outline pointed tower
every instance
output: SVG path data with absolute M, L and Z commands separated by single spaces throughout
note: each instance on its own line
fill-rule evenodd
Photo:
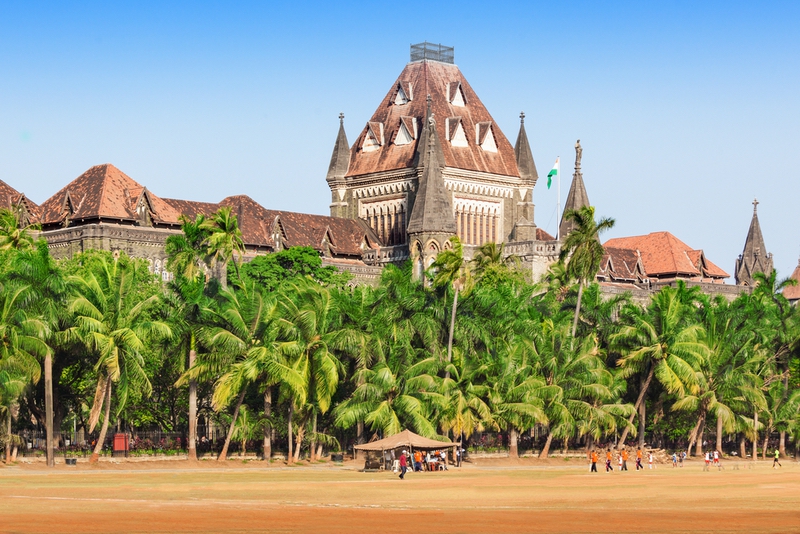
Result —
M 331 158 L 326 178 L 327 183 L 331 189 L 332 201 L 330 206 L 331 216 L 340 217 L 347 217 L 347 211 L 348 203 L 345 199 L 346 188 L 344 179 L 349 167 L 350 159 L 350 149 L 343 124 L 344 114 L 340 112 L 339 116 L 340 124 L 338 133 Z
M 520 112 L 520 129 L 514 150 L 522 184 L 517 191 L 517 212 L 518 216 L 514 228 L 513 241 L 534 241 L 536 237 L 536 227 L 534 219 L 533 189 L 538 179 L 538 174 L 533 157 L 532 152 L 527 136 L 524 122 L 526 113 Z
M 414 274 L 418 279 L 424 270 L 433 262 L 438 253 L 446 247 L 450 238 L 455 235 L 457 230 L 450 195 L 445 186 L 442 172 L 444 159 L 436 127 L 436 121 L 431 109 L 431 98 L 429 95 L 426 115 L 415 157 L 417 168 L 420 173 L 419 183 L 407 229 L 410 246 L 410 256 L 415 267 Z
M 570 210 L 577 210 L 585 206 L 591 206 L 588 198 L 581 170 L 582 148 L 579 141 L 578 139 L 575 146 L 576 154 L 575 168 L 571 185 L 562 214 L 558 236 L 559 240 L 563 240 L 574 227 L 574 223 L 566 219 L 563 214 Z
M 519 158 L 526 166 L 523 177 L 518 165 L 515 149 L 454 62 L 454 48 L 427 43 L 412 45 L 410 58 L 350 147 L 349 165 L 342 186 L 331 187 L 335 203 L 341 203 L 333 213 L 349 218 L 361 218 L 372 228 L 385 245 L 381 247 L 382 261 L 401 263 L 410 257 L 410 240 L 407 234 L 411 213 L 417 211 L 414 204 L 424 186 L 421 182 L 424 166 L 420 166 L 420 155 L 427 157 L 426 142 L 428 107 L 435 118 L 436 144 L 440 181 L 451 206 L 458 236 L 467 248 L 490 242 L 506 242 L 514 238 L 515 226 L 521 215 L 528 223 L 532 222 L 531 189 L 537 175 L 526 137 L 519 141 Z M 519 214 L 524 207 L 529 212 Z
M 743 252 L 736 261 L 735 268 L 735 280 L 737 285 L 754 286 L 753 274 L 757 272 L 761 272 L 767 275 L 771 274 L 773 270 L 773 261 L 772 254 L 767 253 L 757 214 L 757 208 L 758 202 L 755 198 L 753 202 L 754 209 Z

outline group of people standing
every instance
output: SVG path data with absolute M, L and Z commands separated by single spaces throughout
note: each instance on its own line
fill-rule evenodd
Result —
M 448 470 L 447 463 L 447 452 L 444 450 L 427 451 L 424 455 L 421 450 L 415 450 L 412 456 L 404 449 L 400 455 L 399 461 L 400 479 L 403 479 L 410 465 L 415 472 L 444 470 Z M 462 450 L 459 446 L 456 450 L 456 465 L 460 468 Z
M 627 462 L 629 458 L 628 449 L 624 448 L 617 452 L 617 463 L 619 471 L 628 471 Z M 590 466 L 590 472 L 597 472 L 597 464 L 599 460 L 598 451 L 593 449 L 589 454 Z M 607 473 L 614 470 L 613 463 L 614 458 L 613 456 L 612 449 L 608 448 L 606 452 L 605 468 Z M 641 448 L 637 448 L 636 453 L 636 471 L 644 470 L 643 461 L 644 454 Z M 647 457 L 648 464 L 650 469 L 654 469 L 654 457 L 652 452 L 648 450 Z

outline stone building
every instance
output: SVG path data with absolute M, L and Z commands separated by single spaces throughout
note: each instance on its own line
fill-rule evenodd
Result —
M 522 117 L 515 147 L 511 144 L 454 62 L 452 48 L 425 43 L 411 46 L 411 61 L 406 65 L 352 145 L 348 146 L 342 118 L 326 179 L 331 191 L 331 216 L 365 220 L 384 244 L 375 263 L 399 263 L 412 258 L 419 267 L 429 264 L 438 251 L 442 250 L 451 236 L 458 236 L 464 245 L 466 255 L 470 256 L 476 247 L 488 242 L 518 244 L 508 249 L 533 264 L 536 258 L 541 262 L 540 273 L 557 256 L 558 245 L 554 238 L 535 226 L 533 192 L 538 175 Z

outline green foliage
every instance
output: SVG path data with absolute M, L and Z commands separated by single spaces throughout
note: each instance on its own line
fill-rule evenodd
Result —
M 339 288 L 344 287 L 352 277 L 349 273 L 341 272 L 333 266 L 322 266 L 322 260 L 318 252 L 310 247 L 292 247 L 272 254 L 258 256 L 241 267 L 241 277 L 244 282 L 251 281 L 268 291 L 277 291 L 283 284 L 293 282 L 303 278 L 309 278 L 325 285 Z M 234 273 L 229 273 L 229 280 Z

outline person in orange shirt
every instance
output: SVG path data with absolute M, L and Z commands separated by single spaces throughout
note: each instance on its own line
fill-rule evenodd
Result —
M 623 448 L 621 452 L 622 463 L 621 470 L 623 471 L 627 471 L 627 466 L 628 454 L 627 449 Z
M 414 470 L 418 472 L 423 470 L 422 465 L 422 455 L 420 451 L 419 450 L 414 452 Z
M 637 450 L 636 470 L 644 469 L 642 463 L 642 458 L 643 454 L 641 449 L 640 446 Z
M 607 449 L 606 458 L 606 472 L 613 471 L 612 462 L 612 454 L 610 449 Z
M 598 456 L 596 452 L 597 451 L 592 450 L 591 455 L 591 467 L 590 472 L 597 472 L 596 464 L 598 460 Z

